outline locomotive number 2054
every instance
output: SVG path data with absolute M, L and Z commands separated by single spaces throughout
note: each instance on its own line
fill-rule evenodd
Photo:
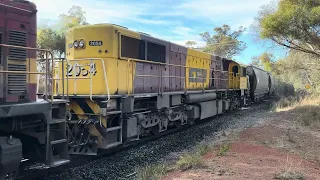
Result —
M 82 75 L 83 76 L 87 76 L 90 72 L 90 74 L 95 75 L 97 72 L 96 68 L 96 64 L 93 62 L 89 63 L 85 63 L 84 65 L 80 65 L 79 63 L 70 64 L 72 63 L 67 64 L 67 72 L 66 76 L 74 76 L 72 75 L 78 76 Z
M 89 46 L 102 46 L 103 44 L 103 42 L 101 41 L 89 41 Z

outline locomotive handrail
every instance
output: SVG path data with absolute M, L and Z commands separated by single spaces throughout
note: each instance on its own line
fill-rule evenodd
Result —
M 59 67 L 55 67 L 53 64 L 52 75 L 53 73 L 52 78 L 52 89 L 56 88 L 55 85 L 56 82 L 53 80 L 63 80 L 60 78 L 54 78 L 53 74 L 54 75 L 55 74 L 54 70 L 57 69 L 58 71 L 58 75 L 60 74 Z M 53 58 L 53 62 L 58 62 L 66 60 L 68 64 L 68 60 L 64 58 Z M 64 98 L 64 83 L 62 83 L 62 98 Z M 68 75 L 67 77 L 67 90 L 68 88 Z M 69 95 L 67 91 L 67 100 L 69 97 Z M 62 71 L 62 75 L 64 78 L 64 76 L 63 72 L 65 71 Z M 62 64 L 62 70 L 63 68 L 63 62 Z M 40 62 L 38 63 L 42 63 L 44 62 Z M 53 96 L 54 91 L 52 94 Z M 44 59 L 39 59 L 42 60 Z
M 236 73 L 236 84 L 238 89 L 240 89 L 240 73 Z
M 103 70 L 103 72 L 105 83 L 106 88 L 107 92 L 107 101 L 104 101 L 105 103 L 109 101 L 110 99 L 110 91 L 109 89 L 107 76 L 106 71 L 104 60 L 101 58 L 83 58 L 79 59 L 72 59 L 70 60 L 66 59 L 68 65 L 70 61 L 83 61 L 90 60 L 91 64 L 93 60 L 94 61 L 98 61 L 100 60 L 102 64 Z M 92 77 L 92 73 L 90 73 L 90 99 L 93 103 L 94 102 L 92 97 L 93 91 L 92 92 L 93 84 Z M 74 71 L 74 91 L 76 91 L 76 79 L 89 79 L 87 78 L 76 78 L 75 73 Z M 65 78 L 64 76 L 61 78 L 63 81 L 62 83 L 64 84 L 64 80 Z M 63 60 L 61 61 L 59 60 L 55 62 L 62 62 L 63 65 Z M 67 93 L 69 93 L 68 86 L 67 88 Z M 68 75 L 67 77 L 67 84 L 68 82 Z M 63 68 L 62 73 L 64 70 Z M 76 94 L 76 92 L 73 93 Z
M 64 60 L 66 60 L 66 63 L 69 64 L 69 63 L 68 59 L 64 58 L 60 58 L 57 60 L 54 61 L 59 63 L 61 61 L 62 63 L 61 64 L 62 68 L 61 66 L 62 72 L 61 72 L 62 74 L 61 75 L 63 78 L 54 78 L 54 80 L 58 80 L 58 88 L 59 88 L 59 82 L 60 82 L 59 80 L 63 80 L 64 81 L 64 64 Z M 67 79 L 66 87 L 67 91 L 67 99 L 69 99 L 69 90 L 68 92 L 69 84 L 69 77 L 68 75 L 66 79 Z M 64 98 L 64 83 L 63 81 L 62 84 L 62 95 Z M 58 71 L 58 77 L 59 77 L 60 73 L 59 68 L 59 66 L 57 67 Z
M 49 63 L 48 53 L 51 57 L 52 69 L 54 68 L 53 59 L 53 54 L 50 50 L 38 48 L 27 47 L 19 46 L 4 44 L 0 44 L 0 47 L 16 48 L 28 50 L 32 50 L 44 52 L 46 53 L 46 71 L 45 73 L 41 72 L 20 71 L 6 71 L 0 70 L 0 73 L 8 73 L 25 74 L 44 74 L 46 75 L 45 82 L 45 94 L 44 98 L 47 102 L 48 100 L 48 98 L 47 97 L 49 92 L 48 91 L 48 76 L 52 75 L 53 77 L 53 70 L 51 75 L 49 68 L 49 66 L 48 61 Z M 50 99 L 52 103 L 53 101 L 53 88 L 51 88 L 51 95 Z M 52 86 L 53 84 L 53 79 L 51 82 Z
M 229 87 L 233 89 L 233 75 L 234 73 L 233 72 L 229 72 L 228 74 L 229 78 L 228 85 L 229 83 L 229 86 L 228 89 Z
M 161 66 L 163 65 L 166 66 L 182 67 L 186 69 L 186 71 L 188 67 L 189 68 L 201 69 L 203 73 L 205 69 L 210 71 L 217 72 L 227 73 L 228 71 L 217 70 L 209 68 L 197 68 L 190 66 L 186 66 L 173 64 L 167 63 L 156 62 L 152 61 L 129 58 L 121 57 L 118 59 L 127 60 L 127 70 L 128 74 L 127 83 L 127 96 L 125 97 L 130 97 L 129 78 L 130 75 L 128 69 L 131 61 L 144 63 L 155 64 Z M 160 86 L 158 86 L 158 91 L 161 93 L 159 94 L 163 93 L 162 83 L 162 79 L 165 78 L 175 78 L 186 79 L 186 77 L 176 76 L 164 76 L 163 77 L 162 72 L 160 69 L 160 74 L 159 76 L 153 75 L 137 75 L 133 73 L 133 62 L 131 66 L 132 80 L 132 94 L 134 94 L 134 77 L 159 77 L 160 79 Z M 205 80 L 204 76 L 200 77 L 193 77 L 196 79 L 202 79 L 202 89 L 204 92 L 205 88 L 204 86 Z M 224 81 L 229 79 L 215 78 L 210 78 L 210 74 L 208 78 L 209 80 L 209 84 L 210 82 L 210 80 L 214 80 L 216 79 Z M 161 87 L 161 91 L 160 89 Z

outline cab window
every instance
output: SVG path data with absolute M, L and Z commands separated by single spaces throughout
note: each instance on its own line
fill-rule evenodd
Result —
M 133 38 L 127 36 L 121 35 L 121 56 L 123 57 L 136 59 L 145 60 L 145 46 L 146 42 L 145 41 Z

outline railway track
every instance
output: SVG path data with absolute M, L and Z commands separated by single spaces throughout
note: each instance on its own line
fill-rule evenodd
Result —
M 169 130 L 160 134 L 154 136 L 146 137 L 138 141 L 134 141 L 111 149 L 100 152 L 97 156 L 71 156 L 72 159 L 70 163 L 59 167 L 46 169 L 34 169 L 36 170 L 24 169 L 20 170 L 19 176 L 16 178 L 20 180 L 29 179 L 42 179 L 46 176 L 52 174 L 54 174 L 67 169 L 72 168 L 78 167 L 82 165 L 99 159 L 105 157 L 113 155 L 122 151 L 142 145 L 150 141 L 152 141 L 171 134 L 177 133 L 180 131 L 185 130 L 191 127 L 193 127 L 189 125 Z M 235 113 L 240 110 L 239 109 L 228 112 L 227 112 L 223 114 L 200 121 L 198 121 L 193 125 L 195 126 L 199 126 L 199 125 L 207 123 L 211 121 L 219 116 L 227 116 Z M 264 101 L 249 105 L 248 107 L 258 106 L 265 102 L 262 102 Z M 217 126 L 219 126 L 224 123 L 226 122 L 215 122 Z M 133 172 L 132 174 L 128 174 L 128 176 L 131 176 L 135 174 Z M 26 168 L 29 166 L 25 165 L 27 166 L 23 166 L 21 167 Z M 270 98 L 272 101 L 276 99 L 274 98 Z M 41 167 L 41 165 L 38 166 Z

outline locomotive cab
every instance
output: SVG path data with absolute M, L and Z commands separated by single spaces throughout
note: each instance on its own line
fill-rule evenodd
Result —
M 55 90 L 54 94 L 57 96 L 70 95 L 80 95 L 84 96 L 106 94 L 113 94 L 117 92 L 118 87 L 114 86 L 119 79 L 124 83 L 118 85 L 123 89 L 127 89 L 122 86 L 127 86 L 126 72 L 122 72 L 118 74 L 118 70 L 119 66 L 128 65 L 125 63 L 119 65 L 117 59 L 119 55 L 118 48 L 119 44 L 117 40 L 118 38 L 118 33 L 113 25 L 105 24 L 93 25 L 81 26 L 70 29 L 66 34 L 66 60 L 56 62 L 57 70 L 55 85 Z M 123 28 L 119 27 L 118 32 L 126 30 Z
M 228 80 L 229 78 L 228 87 L 230 89 L 239 89 L 240 87 L 240 70 L 241 72 L 240 66 L 237 62 L 230 60 L 224 58 L 223 61 L 223 69 L 227 71 L 228 71 Z

